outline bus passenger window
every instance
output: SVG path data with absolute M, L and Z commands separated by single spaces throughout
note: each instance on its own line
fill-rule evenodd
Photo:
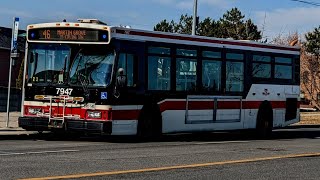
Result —
M 280 79 L 292 79 L 292 66 L 279 65 L 275 65 L 275 78 Z
M 148 59 L 148 89 L 151 90 L 170 90 L 170 80 L 171 62 L 171 58 L 167 57 L 149 56 Z
M 243 63 L 241 62 L 226 62 L 226 90 L 230 92 L 242 92 L 243 90 L 244 78 L 244 74 L 243 76 L 244 70 Z
M 148 55 L 149 53 L 148 60 L 148 90 L 162 90 L 166 91 L 171 89 L 171 58 L 170 53 L 171 55 L 171 49 L 167 47 L 157 47 L 151 46 L 149 47 L 148 48 Z
M 226 65 L 226 91 L 231 92 L 242 92 L 244 88 L 244 66 L 243 59 L 244 61 L 244 56 L 243 54 L 233 53 L 227 53 L 226 56 L 227 60 Z
M 221 61 L 218 61 L 204 60 L 202 64 L 202 84 L 204 89 L 210 91 L 210 92 L 215 91 L 220 91 L 221 89 Z
M 265 56 L 257 55 L 253 55 L 252 75 L 253 77 L 258 78 L 271 78 L 271 56 Z
M 187 91 L 194 90 L 196 89 L 197 73 L 196 69 L 197 65 L 197 61 L 195 59 L 191 59 L 177 58 L 176 69 L 176 90 L 179 91 Z
M 126 75 L 127 79 L 127 86 L 130 87 L 134 86 L 134 56 L 132 54 L 120 53 L 119 58 L 118 65 L 118 69 L 121 68 L 125 69 L 124 70 L 124 75 Z
M 278 79 L 292 79 L 292 72 L 293 68 L 292 61 L 293 63 L 292 58 L 279 57 L 275 57 L 275 64 L 274 73 L 274 77 Z
M 204 91 L 213 92 L 217 92 L 221 90 L 221 64 L 222 66 L 221 57 L 221 52 L 219 51 L 202 51 L 202 88 Z

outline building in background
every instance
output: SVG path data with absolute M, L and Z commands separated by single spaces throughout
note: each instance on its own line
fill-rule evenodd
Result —
M 8 86 L 9 73 L 10 59 L 11 39 L 12 37 L 12 29 L 10 28 L 0 27 L 0 87 L 3 88 L 7 88 Z M 18 37 L 18 49 L 20 53 L 20 55 L 19 60 L 15 61 L 14 65 L 12 69 L 12 83 L 11 81 L 12 88 L 16 88 L 16 83 L 19 73 L 22 61 L 23 61 L 25 49 L 25 42 L 26 38 L 22 35 L 26 33 L 25 32 L 24 30 L 20 30 L 19 33 L 21 36 Z

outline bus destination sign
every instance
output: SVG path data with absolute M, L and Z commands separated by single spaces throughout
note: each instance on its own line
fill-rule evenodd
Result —
M 101 41 L 106 42 L 108 41 L 108 31 L 102 31 L 91 29 L 86 29 L 66 28 L 45 28 L 43 29 L 35 29 L 29 30 L 28 35 L 28 39 L 30 40 L 51 41 L 80 41 L 97 42 Z

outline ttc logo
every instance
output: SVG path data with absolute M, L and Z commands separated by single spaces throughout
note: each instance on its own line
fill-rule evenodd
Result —
M 262 94 L 266 96 L 270 95 L 269 91 L 267 90 L 269 89 L 264 89 L 264 92 Z

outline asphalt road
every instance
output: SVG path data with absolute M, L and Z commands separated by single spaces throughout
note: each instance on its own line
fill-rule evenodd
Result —
M 298 128 L 278 130 L 273 132 L 273 137 L 269 140 L 261 140 L 254 138 L 253 134 L 240 132 L 224 133 L 168 135 L 155 142 L 142 142 L 135 139 L 126 137 L 118 138 L 84 136 L 79 138 L 65 136 L 57 137 L 51 134 L 37 135 L 4 136 L 0 138 L 0 179 L 40 178 L 45 179 L 94 179 L 174 179 L 320 179 L 320 128 L 310 128 Z

